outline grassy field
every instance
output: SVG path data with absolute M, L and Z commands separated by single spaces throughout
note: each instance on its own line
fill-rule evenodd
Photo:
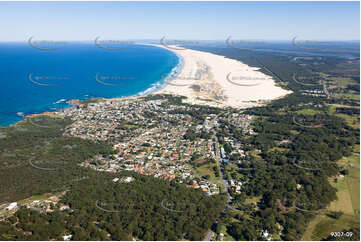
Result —
M 292 135 L 296 135 L 300 134 L 300 132 L 296 130 L 290 130 L 290 132 Z
M 334 77 L 330 78 L 332 81 L 332 85 L 335 85 L 339 87 L 347 87 L 347 85 L 355 84 L 355 81 L 353 79 L 345 77 Z
M 338 178 L 337 184 L 336 182 L 330 181 L 331 185 L 337 189 L 337 195 L 338 199 L 336 201 L 332 202 L 328 208 L 329 211 L 342 211 L 343 213 L 353 215 L 354 213 L 352 205 L 351 195 L 347 184 L 347 178 L 343 177 L 345 178 Z
M 326 77 L 330 80 L 326 82 L 328 84 L 330 88 L 336 87 L 345 89 L 348 85 L 354 85 L 358 83 L 353 80 L 353 79 L 346 77 Z M 346 98 L 354 100 L 360 100 L 360 96 L 359 93 L 356 92 L 351 90 L 347 90 L 347 93 L 337 94 L 336 93 L 336 97 L 342 98 Z
M 246 198 L 245 202 L 248 203 L 254 203 L 255 204 L 259 202 L 261 198 L 261 196 L 256 197 Z
M 360 100 L 360 95 L 358 94 L 338 94 L 337 97 L 344 98 L 348 98 L 354 100 Z
M 350 115 L 338 113 L 336 113 L 336 108 L 339 107 L 351 108 L 355 108 L 356 107 L 341 105 L 330 105 L 328 108 L 328 114 L 331 115 L 335 115 L 339 117 L 344 119 L 348 125 L 354 128 L 359 128 L 360 126 L 360 120 L 359 115 Z
M 215 176 L 213 168 L 214 167 L 218 164 L 207 164 L 199 167 L 197 167 L 198 174 L 199 172 L 200 177 L 207 175 L 208 175 L 210 176 L 209 180 L 211 181 L 215 181 L 221 179 L 216 177 Z
M 354 154 L 347 158 L 347 164 L 349 168 L 349 173 L 346 177 L 346 181 L 349 192 L 350 192 L 352 205 L 353 209 L 355 215 L 360 216 L 360 157 L 359 153 L 354 153 Z
M 358 226 L 360 221 L 360 160 L 359 151 L 360 147 L 356 146 L 352 155 L 348 157 L 345 157 L 338 162 L 338 164 L 348 168 L 349 174 L 342 178 L 338 177 L 335 183 L 332 178 L 330 181 L 331 185 L 337 188 L 337 200 L 332 202 L 325 212 L 320 214 L 310 222 L 301 240 L 320 240 L 325 238 L 330 235 L 331 232 L 338 232 Z M 343 215 L 337 219 L 329 217 L 326 214 L 331 211 L 342 211 Z
M 271 151 L 276 151 L 285 152 L 291 150 L 287 148 L 278 147 L 274 147 L 269 150 Z
M 322 112 L 320 112 L 320 111 L 312 109 L 300 109 L 302 110 L 298 110 L 297 113 L 297 114 L 306 115 L 314 115 Z
M 358 224 L 353 215 L 343 215 L 338 219 L 334 219 L 329 217 L 325 215 L 320 215 L 320 216 L 316 218 L 314 223 L 313 224 L 309 224 L 313 226 L 313 230 L 307 230 L 302 239 L 305 240 L 320 240 L 326 238 L 330 235 L 331 232 L 339 232 L 341 231 L 350 229 L 352 227 L 357 226 L 357 223 Z
M 360 121 L 359 116 L 355 115 L 351 116 L 352 115 L 342 114 L 336 114 L 336 116 L 337 116 L 344 119 L 348 125 L 354 128 L 359 128 L 360 124 Z

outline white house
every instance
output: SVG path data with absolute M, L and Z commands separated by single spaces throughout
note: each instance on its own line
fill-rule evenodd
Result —
M 63 238 L 64 241 L 66 241 L 70 240 L 73 236 L 74 235 L 64 235 Z
M 269 231 L 265 230 L 263 231 L 262 232 L 262 238 L 266 239 L 267 241 L 271 241 L 272 239 L 272 235 L 267 232 Z
M 12 202 L 14 203 L 10 203 L 9 206 L 8 206 L 4 209 L 8 210 L 11 210 L 17 207 L 17 202 Z
M 134 180 L 134 178 L 132 177 L 128 177 L 124 179 L 124 182 L 128 183 Z

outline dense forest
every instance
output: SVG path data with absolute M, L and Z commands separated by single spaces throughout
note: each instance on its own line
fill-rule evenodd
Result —
M 191 240 L 202 240 L 203 236 L 224 208 L 224 199 L 222 195 L 210 197 L 206 197 L 199 191 L 188 188 L 184 185 L 146 176 L 131 173 L 111 174 L 102 172 L 95 174 L 87 174 L 89 178 L 70 185 L 67 192 L 59 203 L 69 205 L 70 209 L 61 212 L 57 206 L 52 213 L 41 213 L 24 208 L 17 211 L 12 218 L 0 223 L 0 233 L 1 239 L 32 240 L 62 240 L 62 236 L 66 234 L 74 234 L 73 240 L 178 240 L 182 239 Z M 111 180 L 116 177 L 121 178 L 131 176 L 136 179 L 129 183 L 115 183 Z
M 28 120 L 11 127 L 5 128 L 1 128 L 0 132 L 4 134 L 0 140 L 0 162 L 1 166 L 0 171 L 0 202 L 13 201 L 23 199 L 32 195 L 38 195 L 66 185 L 70 181 L 78 178 L 83 175 L 78 164 L 96 155 L 108 155 L 113 153 L 111 145 L 104 143 L 97 143 L 87 140 L 71 137 L 63 137 L 62 132 L 65 126 L 71 122 L 70 120 L 45 116 L 32 118 L 32 123 Z

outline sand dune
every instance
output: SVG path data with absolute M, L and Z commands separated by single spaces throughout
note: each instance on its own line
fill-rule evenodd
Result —
M 239 61 L 210 53 L 187 49 L 168 48 L 184 59 L 184 64 L 183 68 L 177 77 L 172 80 L 162 89 L 155 93 L 163 93 L 187 96 L 186 102 L 194 104 L 206 104 L 219 107 L 230 106 L 238 108 L 243 108 L 262 105 L 271 100 L 279 98 L 292 92 L 283 89 L 277 85 L 272 77 L 259 71 L 259 68 L 251 67 Z M 160 45 L 156 46 L 166 48 Z

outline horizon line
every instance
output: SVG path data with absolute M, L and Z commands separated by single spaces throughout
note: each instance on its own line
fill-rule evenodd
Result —
M 301 39 L 297 41 L 320 41 L 339 42 L 360 42 L 360 39 Z M 187 39 L 173 38 L 170 38 L 165 40 L 174 41 L 200 41 L 204 42 L 208 41 L 219 42 L 226 42 L 227 38 L 223 39 Z M 234 40 L 239 41 L 263 41 L 267 42 L 286 41 L 291 41 L 291 43 L 293 39 L 249 39 L 234 38 Z M 62 39 L 40 39 L 37 41 L 58 41 L 79 42 L 94 42 L 96 38 L 92 39 L 84 40 Z M 120 39 L 112 38 L 107 38 L 106 41 L 116 40 L 119 41 L 127 40 L 142 41 L 158 41 L 158 42 L 163 38 L 157 39 L 148 39 L 144 38 L 144 39 L 139 38 L 135 39 L 129 38 Z M 29 37 L 28 39 L 20 40 L 0 40 L 0 42 L 29 42 Z

